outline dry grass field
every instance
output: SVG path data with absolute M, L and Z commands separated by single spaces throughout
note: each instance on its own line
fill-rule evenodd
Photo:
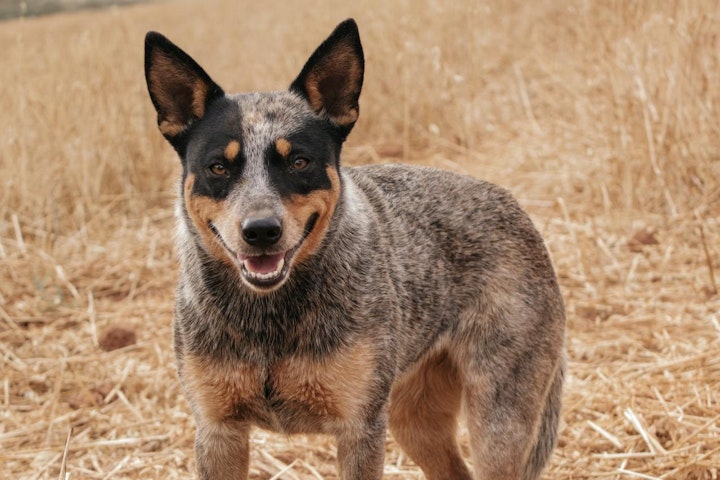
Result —
M 398 161 L 437 166 L 481 177 L 510 188 L 531 214 L 551 250 L 567 305 L 569 370 L 559 444 L 545 479 L 718 479 L 720 467 L 720 36 L 720 4 L 716 1 L 570 1 L 546 0 L 306 1 L 302 2 L 213 0 L 205 2 L 169 2 L 0 22 L 0 407 L 0 477 L 11 479 L 168 479 L 193 477 L 193 422 L 175 376 L 171 343 L 172 296 L 176 277 L 172 209 L 180 164 L 157 130 L 143 79 L 143 35 L 150 29 L 160 30 L 192 54 L 227 91 L 286 88 L 310 53 L 342 18 L 357 18 L 366 51 L 367 70 L 360 120 L 343 153 L 345 165 Z M 336 479 L 333 442 L 323 437 L 288 437 L 257 431 L 253 434 L 252 479 Z M 385 478 L 423 478 L 388 437 Z M 105 333 L 120 326 L 136 333 L 135 343 L 108 352 Z

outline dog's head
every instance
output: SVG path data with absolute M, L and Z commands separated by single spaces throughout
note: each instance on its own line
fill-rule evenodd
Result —
M 356 23 L 349 19 L 339 25 L 311 56 L 288 91 L 227 95 L 192 58 L 157 32 L 147 33 L 145 45 L 145 72 L 149 93 L 158 114 L 158 128 L 177 151 L 183 163 L 182 217 L 204 251 L 237 269 L 245 283 L 257 292 L 269 292 L 283 284 L 293 267 L 315 253 L 326 235 L 340 195 L 339 157 L 342 144 L 357 120 L 359 111 L 358 100 L 363 81 L 364 59 Z

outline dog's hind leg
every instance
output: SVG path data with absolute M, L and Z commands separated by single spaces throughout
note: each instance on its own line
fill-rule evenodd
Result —
M 433 354 L 423 361 L 394 385 L 391 397 L 389 426 L 394 438 L 413 461 L 421 467 L 428 480 L 468 480 L 472 478 L 467 467 L 460 454 L 456 438 L 457 420 L 462 398 L 462 384 L 455 364 L 446 352 Z
M 501 361 L 470 362 L 463 374 L 465 403 L 475 476 L 479 480 L 537 480 L 554 446 L 559 413 L 562 377 L 561 366 L 544 355 L 541 348 L 529 347 L 525 352 L 503 352 Z
M 557 431 L 561 408 L 562 387 L 564 375 L 564 365 L 557 369 L 556 375 L 548 395 L 535 443 L 525 468 L 523 479 L 534 479 L 538 477 L 549 457 L 554 449 L 557 437 Z

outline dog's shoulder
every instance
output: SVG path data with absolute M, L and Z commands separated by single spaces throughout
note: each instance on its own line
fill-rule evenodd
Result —
M 413 275 L 422 273 L 432 263 L 436 277 L 443 272 L 472 272 L 473 278 L 505 272 L 509 275 L 526 275 L 530 271 L 543 275 L 551 271 L 551 264 L 541 236 L 528 215 L 509 191 L 492 183 L 469 176 L 432 168 L 393 164 L 356 167 L 342 171 L 365 193 L 373 207 L 385 212 L 383 224 L 377 226 L 386 235 L 392 235 L 395 247 L 405 253 L 402 262 L 406 271 Z
M 483 225 L 490 226 L 496 223 L 515 223 L 516 228 L 533 228 L 527 215 L 509 191 L 492 183 L 469 176 L 435 168 L 398 164 L 381 164 L 342 169 L 345 173 L 366 193 L 373 203 L 379 204 L 391 211 L 394 216 L 406 219 L 418 226 L 441 223 L 448 230 L 457 229 L 464 230 L 469 227 Z

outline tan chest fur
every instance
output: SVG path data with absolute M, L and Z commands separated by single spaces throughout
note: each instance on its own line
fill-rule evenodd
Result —
M 335 428 L 358 420 L 371 387 L 374 358 L 371 346 L 365 343 L 357 343 L 324 357 L 294 356 L 285 357 L 267 366 L 236 361 L 220 361 L 188 355 L 183 361 L 182 376 L 185 389 L 193 406 L 207 421 L 216 422 L 232 419 L 251 423 L 270 429 L 287 433 L 314 432 L 331 433 Z

